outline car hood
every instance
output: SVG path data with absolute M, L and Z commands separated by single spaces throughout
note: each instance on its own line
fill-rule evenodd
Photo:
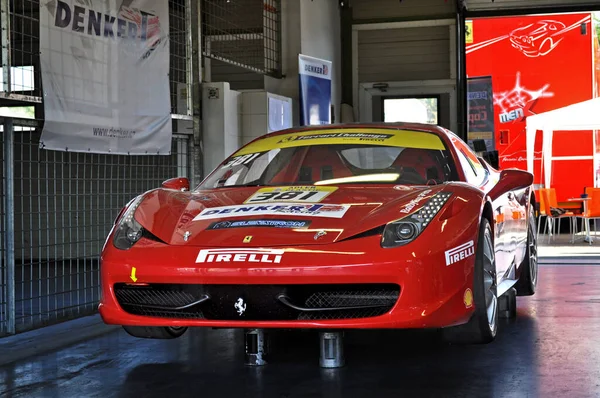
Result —
M 136 211 L 135 218 L 143 227 L 164 242 L 173 245 L 186 245 L 216 247 L 250 247 L 328 244 L 360 234 L 406 216 L 418 210 L 432 195 L 444 189 L 444 185 L 432 186 L 357 186 L 339 186 L 319 202 L 301 205 L 285 213 L 264 215 L 247 213 L 249 207 L 261 206 L 261 211 L 272 209 L 279 204 L 285 209 L 298 204 L 276 203 L 243 204 L 261 188 L 255 187 L 229 188 L 191 192 L 181 192 L 164 188 L 148 192 Z M 314 209 L 313 205 L 323 205 L 320 216 L 297 214 L 301 209 Z

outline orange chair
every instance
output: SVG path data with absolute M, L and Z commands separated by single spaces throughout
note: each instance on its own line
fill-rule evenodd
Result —
M 538 201 L 539 205 L 539 210 L 537 220 L 537 235 L 539 236 L 541 225 L 541 220 L 543 216 L 544 218 L 546 214 L 545 209 L 545 202 L 544 195 L 542 195 L 542 190 L 543 192 L 544 188 L 540 188 L 536 193 L 536 197 Z
M 566 212 L 560 215 L 552 215 L 551 208 L 558 208 L 558 205 L 556 197 L 556 192 L 554 188 L 547 188 L 543 189 L 539 189 L 542 197 L 541 204 L 543 204 L 543 210 L 546 216 L 546 223 L 544 231 L 548 230 L 548 243 L 554 229 L 554 221 L 558 219 L 558 230 L 560 233 L 560 224 L 562 219 L 567 218 L 571 219 L 571 226 L 572 242 L 574 241 L 575 235 L 575 227 L 576 215 L 572 212 Z
M 600 219 L 600 188 L 589 188 L 584 189 L 590 200 L 587 203 L 587 211 L 577 217 L 582 217 L 582 220 L 586 222 L 589 234 L 590 232 L 591 234 L 589 221 L 593 219 L 594 225 L 594 234 L 596 231 L 596 219 Z M 591 245 L 592 241 L 590 238 L 589 242 Z

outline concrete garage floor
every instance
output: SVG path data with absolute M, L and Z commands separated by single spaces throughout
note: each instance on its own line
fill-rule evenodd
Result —
M 325 370 L 318 367 L 317 334 L 292 332 L 273 334 L 270 364 L 262 368 L 244 367 L 243 332 L 227 330 L 193 330 L 176 341 L 135 340 L 119 330 L 74 346 L 0 367 L 0 397 L 236 397 L 398 397 L 402 396 L 435 397 L 600 397 L 600 277 L 600 266 L 552 266 L 541 267 L 539 293 L 532 297 L 518 299 L 519 311 L 517 320 L 503 322 L 497 342 L 483 346 L 441 346 L 429 332 L 356 332 L 347 334 L 345 342 L 347 364 L 343 369 Z

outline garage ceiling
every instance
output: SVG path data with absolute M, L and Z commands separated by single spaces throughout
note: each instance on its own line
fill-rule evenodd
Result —
M 572 6 L 577 7 L 588 6 L 591 8 L 600 6 L 600 2 L 591 0 L 465 0 L 464 2 L 469 12 L 486 11 L 496 11 L 500 10 L 505 11 L 531 9 L 541 11 L 543 11 L 539 9 L 555 7 L 567 7 Z

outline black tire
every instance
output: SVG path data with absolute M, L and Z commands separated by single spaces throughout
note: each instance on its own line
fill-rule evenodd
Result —
M 530 296 L 535 294 L 538 280 L 538 272 L 539 268 L 538 264 L 537 247 L 537 230 L 535 214 L 533 210 L 533 205 L 530 205 L 527 238 L 527 247 L 525 257 L 521 266 L 521 273 L 518 281 L 516 285 L 517 295 L 520 296 Z
M 187 330 L 187 327 L 156 327 L 134 326 L 122 326 L 128 334 L 134 337 L 140 338 L 159 339 L 172 339 L 177 338 L 184 334 Z
M 488 220 L 483 218 L 481 222 L 477 246 L 474 274 L 473 287 L 473 295 L 475 310 L 471 318 L 468 323 L 450 328 L 442 329 L 442 337 L 447 342 L 457 344 L 484 344 L 492 342 L 496 336 L 498 325 L 498 301 L 496 285 L 495 257 L 492 231 Z M 488 293 L 488 300 L 490 300 L 490 305 L 494 306 L 490 320 L 488 320 L 486 301 L 486 293 Z M 485 284 L 484 276 L 488 277 L 489 288 L 486 289 Z M 487 267 L 489 271 L 485 271 L 484 267 Z M 484 265 L 484 261 L 490 262 Z

